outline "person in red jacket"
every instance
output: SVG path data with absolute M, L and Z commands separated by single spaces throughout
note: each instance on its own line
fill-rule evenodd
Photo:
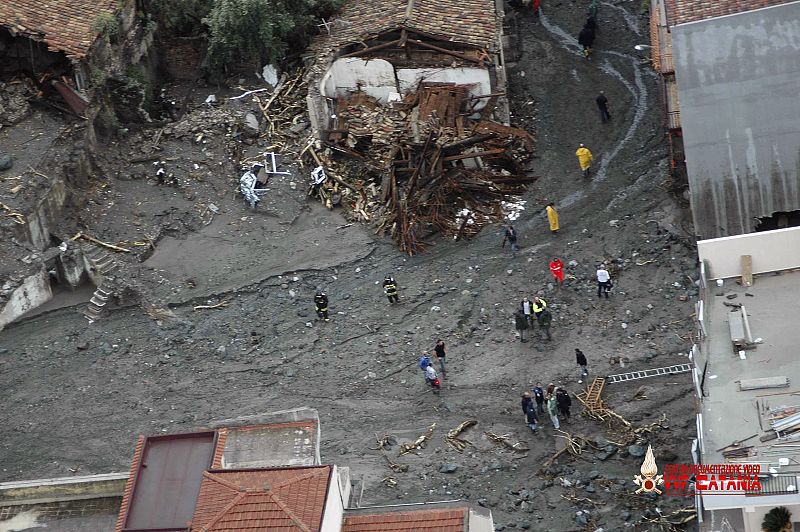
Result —
M 552 274 L 558 286 L 563 285 L 564 277 L 564 266 L 562 261 L 558 258 L 554 258 L 550 263 L 549 267 Z

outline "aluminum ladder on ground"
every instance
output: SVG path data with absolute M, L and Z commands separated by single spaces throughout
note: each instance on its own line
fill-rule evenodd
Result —
M 692 364 L 679 364 L 671 366 L 639 371 L 635 371 L 621 374 L 609 375 L 607 379 L 609 383 L 615 383 L 641 379 L 645 378 L 690 372 L 692 369 Z

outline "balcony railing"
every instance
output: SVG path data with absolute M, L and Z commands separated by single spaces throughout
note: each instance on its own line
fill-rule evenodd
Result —
M 798 494 L 798 475 L 795 473 L 780 474 L 765 476 L 760 478 L 761 490 L 749 490 L 745 491 L 745 496 L 762 496 L 773 495 Z

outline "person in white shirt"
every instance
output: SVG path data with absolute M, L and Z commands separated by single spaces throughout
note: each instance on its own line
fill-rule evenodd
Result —
M 529 324 L 532 325 L 532 306 L 530 300 L 524 297 L 520 305 L 520 309 L 525 316 Z
M 597 295 L 598 298 L 601 298 L 604 292 L 606 298 L 609 298 L 609 293 L 611 288 L 610 283 L 610 276 L 609 272 L 605 269 L 604 265 L 600 265 L 596 272 L 598 286 Z
M 435 394 L 437 394 L 441 386 L 437 373 L 433 365 L 428 365 L 425 370 L 425 376 L 426 380 L 432 387 Z

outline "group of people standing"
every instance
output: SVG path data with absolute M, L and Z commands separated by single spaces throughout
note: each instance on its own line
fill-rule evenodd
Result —
M 424 372 L 425 380 L 433 389 L 433 393 L 438 395 L 441 388 L 441 381 L 428 351 L 423 351 L 418 363 L 418 367 Z M 442 376 L 446 380 L 446 351 L 444 342 L 440 339 L 436 343 L 434 349 L 434 358 L 438 361 Z
M 542 298 L 536 296 L 531 300 L 525 297 L 521 301 L 515 317 L 515 327 L 519 333 L 521 342 L 525 342 L 525 331 L 533 327 L 534 321 L 538 326 L 542 340 L 552 340 L 550 329 L 552 321 L 552 315 L 550 311 L 547 307 L 547 302 Z
M 567 390 L 562 386 L 557 386 L 552 382 L 544 389 L 539 381 L 531 390 L 523 393 L 521 399 L 521 406 L 527 426 L 535 433 L 541 423 L 540 418 L 546 411 L 554 428 L 559 430 L 561 421 L 570 422 L 572 400 Z M 580 349 L 575 348 L 576 360 L 580 371 L 579 385 L 588 374 L 588 365 L 586 357 Z
M 521 403 L 522 410 L 525 416 L 525 420 L 532 432 L 536 432 L 541 422 L 540 418 L 546 411 L 555 429 L 560 429 L 560 416 L 565 422 L 569 422 L 571 415 L 570 409 L 572 402 L 570 395 L 564 387 L 557 387 L 551 382 L 546 389 L 542 388 L 541 383 L 537 382 L 535 387 L 529 392 L 527 391 L 522 394 Z

